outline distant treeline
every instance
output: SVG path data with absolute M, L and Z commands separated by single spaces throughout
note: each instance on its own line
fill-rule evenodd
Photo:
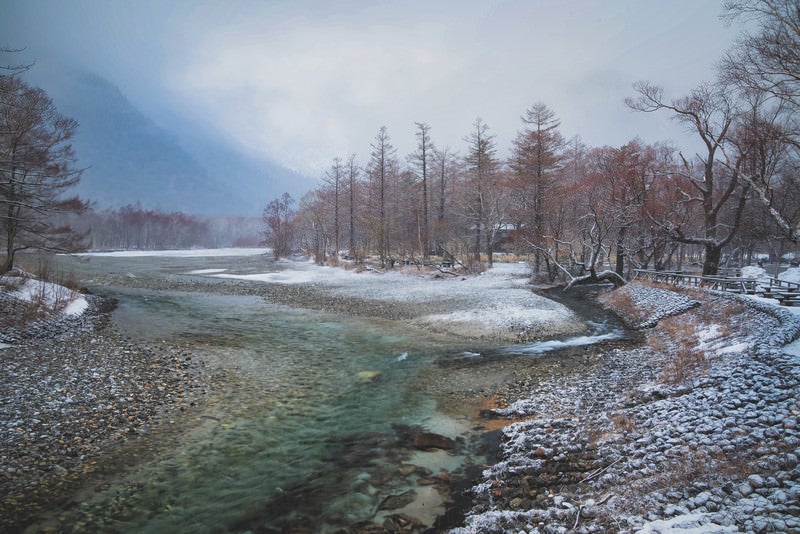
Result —
M 90 210 L 77 217 L 71 224 L 87 234 L 86 245 L 93 250 L 137 250 L 182 249 L 202 247 L 211 248 L 234 246 L 258 246 L 262 243 L 261 230 L 262 223 L 259 218 L 233 217 L 210 217 L 187 214 L 182 212 L 164 212 L 157 209 L 145 209 L 137 203 L 116 209 Z

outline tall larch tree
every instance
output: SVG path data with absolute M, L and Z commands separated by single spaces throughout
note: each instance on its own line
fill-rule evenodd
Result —
M 385 265 L 390 256 L 390 249 L 387 205 L 390 182 L 396 171 L 396 150 L 391 143 L 386 127 L 382 125 L 371 146 L 372 150 L 368 168 L 368 173 L 372 183 L 371 188 L 374 195 L 372 208 L 376 215 L 373 219 L 373 231 L 382 266 Z
M 431 140 L 430 131 L 431 127 L 427 123 L 415 122 L 416 128 L 417 148 L 415 152 L 409 156 L 408 161 L 420 187 L 421 191 L 421 207 L 420 238 L 423 258 L 425 259 L 429 256 L 430 246 L 429 215 L 429 172 L 432 156 L 435 149 Z
M 446 221 L 448 203 L 449 189 L 457 173 L 458 162 L 456 157 L 447 146 L 443 148 L 434 150 L 433 160 L 434 172 L 436 176 L 436 187 L 437 195 L 436 208 L 435 241 L 438 254 L 447 254 L 444 248 L 447 240 Z
M 359 175 L 359 169 L 356 160 L 356 154 L 351 154 L 347 161 L 347 169 L 346 169 L 348 189 L 348 198 L 349 196 L 348 209 L 349 214 L 348 221 L 348 240 L 349 256 L 352 258 L 359 258 L 356 247 L 356 203 Z
M 331 166 L 326 173 L 324 179 L 330 188 L 331 192 L 330 196 L 333 210 L 333 219 L 332 223 L 333 233 L 333 260 L 337 261 L 339 256 L 340 244 L 340 212 L 341 200 L 344 178 L 344 169 L 341 158 L 336 157 Z
M 470 135 L 465 138 L 467 145 L 467 152 L 464 159 L 466 174 L 465 191 L 461 192 L 466 196 L 464 204 L 466 219 L 472 227 L 474 239 L 473 256 L 477 265 L 481 264 L 482 242 L 485 245 L 490 267 L 493 262 L 493 238 L 497 228 L 493 226 L 491 218 L 494 206 L 492 199 L 498 193 L 496 179 L 500 164 L 496 156 L 496 147 L 494 135 L 490 134 L 488 125 L 479 118 L 473 124 L 473 129 Z
M 529 107 L 521 119 L 524 126 L 515 139 L 513 144 L 512 155 L 509 163 L 514 175 L 515 217 L 518 231 L 524 233 L 526 241 L 535 244 L 533 273 L 539 273 L 543 257 L 541 253 L 546 228 L 548 200 L 557 179 L 557 174 L 562 165 L 565 142 L 559 131 L 560 123 L 553 110 L 541 102 Z

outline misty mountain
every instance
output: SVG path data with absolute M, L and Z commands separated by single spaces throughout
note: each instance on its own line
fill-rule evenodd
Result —
M 47 91 L 62 114 L 77 120 L 80 124 L 72 143 L 78 160 L 77 167 L 85 169 L 80 182 L 73 192 L 92 202 L 95 209 L 114 208 L 139 202 L 144 208 L 200 214 L 258 216 L 266 204 L 286 191 L 297 199 L 313 186 L 310 179 L 274 164 L 255 162 L 211 139 L 206 139 L 193 132 L 188 143 L 179 141 L 179 132 L 170 132 L 158 126 L 128 101 L 118 87 L 99 76 L 85 72 L 39 63 L 26 75 L 30 83 Z

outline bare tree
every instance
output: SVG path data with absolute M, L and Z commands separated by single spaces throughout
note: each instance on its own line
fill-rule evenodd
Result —
M 429 194 L 428 179 L 429 174 L 430 160 L 435 149 L 430 136 L 430 125 L 420 122 L 415 122 L 417 129 L 416 135 L 418 143 L 416 151 L 409 156 L 408 160 L 421 188 L 422 198 L 422 205 L 421 228 L 420 228 L 422 252 L 423 258 L 427 258 L 430 250 L 429 215 L 429 202 L 428 198 Z
M 728 20 L 743 19 L 756 25 L 754 33 L 745 32 L 734 47 L 724 57 L 720 66 L 720 76 L 727 83 L 738 88 L 751 110 L 757 109 L 761 116 L 760 121 L 772 139 L 771 144 L 779 142 L 793 147 L 795 159 L 800 155 L 800 8 L 796 0 L 729 0 L 724 3 Z M 770 184 L 770 178 L 751 168 L 741 171 L 740 177 L 755 193 L 783 234 L 796 244 L 800 239 L 797 228 L 775 204 L 775 195 Z M 741 154 L 725 154 L 727 165 L 732 169 Z
M 489 134 L 489 128 L 479 117 L 473 124 L 473 132 L 464 139 L 468 144 L 467 153 L 465 157 L 466 175 L 466 190 L 462 192 L 467 196 L 463 206 L 467 221 L 471 224 L 474 237 L 474 247 L 473 252 L 476 263 L 480 265 L 482 242 L 485 243 L 489 266 L 493 264 L 493 254 L 494 236 L 497 229 L 497 208 L 499 204 L 494 201 L 497 190 L 497 174 L 500 164 L 496 157 L 496 148 L 494 135 Z
M 797 0 L 727 0 L 724 4 L 728 18 L 732 20 L 738 17 L 758 24 L 756 33 L 744 33 L 734 48 L 724 56 L 720 70 L 725 79 L 739 86 L 755 89 L 779 100 L 786 106 L 787 112 L 794 116 L 793 138 L 796 145 L 798 141 L 797 114 L 800 110 L 800 9 Z
M 295 213 L 292 207 L 294 200 L 288 193 L 284 193 L 280 198 L 273 200 L 265 207 L 262 218 L 265 225 L 264 236 L 265 234 L 265 243 L 272 248 L 275 259 L 289 256 L 292 251 L 294 232 L 294 221 Z
M 702 245 L 705 251 L 703 275 L 714 275 L 718 271 L 722 250 L 733 238 L 739 226 L 749 190 L 748 186 L 740 186 L 740 167 L 726 168 L 716 160 L 721 155 L 723 145 L 729 141 L 729 131 L 737 113 L 728 96 L 722 88 L 703 84 L 685 97 L 667 102 L 660 87 L 644 82 L 634 85 L 639 97 L 626 99 L 626 104 L 633 109 L 641 112 L 668 111 L 697 135 L 705 148 L 705 152 L 689 159 L 681 153 L 682 169 L 680 173 L 687 186 L 681 190 L 684 204 L 700 207 L 703 223 L 698 233 L 675 220 L 658 221 L 673 239 L 684 243 Z M 735 203 L 733 216 L 727 221 L 722 222 L 722 213 L 731 203 Z
M 309 254 L 314 257 L 314 261 L 321 266 L 325 263 L 327 245 L 330 240 L 330 230 L 329 226 L 330 216 L 329 210 L 330 204 L 326 198 L 325 192 L 320 188 L 307 193 L 301 198 L 298 210 L 294 217 L 295 234 L 300 246 Z
M 449 189 L 458 171 L 458 161 L 456 155 L 452 153 L 448 147 L 438 150 L 434 150 L 433 163 L 437 177 L 437 191 L 435 237 L 437 253 L 444 254 L 444 246 L 447 239 L 446 220 L 447 214 Z
M 344 178 L 344 171 L 341 159 L 336 157 L 331 166 L 325 175 L 324 181 L 328 184 L 331 189 L 331 199 L 333 207 L 333 243 L 334 247 L 333 254 L 333 260 L 337 262 L 340 248 L 340 198 L 342 190 Z
M 390 254 L 388 218 L 387 209 L 388 189 L 396 167 L 395 156 L 396 150 L 391 143 L 386 127 L 382 126 L 371 145 L 372 149 L 370 161 L 368 167 L 368 172 L 372 181 L 372 188 L 376 198 L 373 199 L 373 208 L 377 213 L 377 217 L 374 217 L 374 231 L 382 266 L 385 266 Z
M 16 254 L 22 250 L 31 249 L 64 252 L 83 247 L 84 236 L 79 234 L 69 226 L 56 224 L 54 217 L 59 214 L 84 211 L 88 205 L 77 197 L 65 197 L 64 193 L 79 182 L 81 171 L 74 168 L 75 159 L 70 142 L 77 128 L 77 122 L 60 114 L 51 100 L 43 90 L 31 87 L 16 77 L 3 75 L 0 79 L 0 229 L 5 247 L 5 258 L 0 268 L 0 274 L 13 268 Z
M 348 235 L 348 244 L 350 257 L 359 258 L 356 249 L 355 231 L 356 213 L 356 197 L 359 172 L 355 154 L 352 154 L 347 161 L 347 174 L 349 202 Z

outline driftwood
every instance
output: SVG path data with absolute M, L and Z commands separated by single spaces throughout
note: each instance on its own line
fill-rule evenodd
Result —
M 588 504 L 586 503 L 581 503 L 577 508 L 576 519 L 572 529 L 575 530 L 579 525 L 583 508 Z M 615 495 L 610 493 L 607 494 L 597 502 L 593 503 L 595 505 L 600 505 L 604 504 Z
M 603 473 L 610 468 L 621 461 L 624 458 L 622 457 L 602 468 L 597 469 L 585 478 L 579 482 L 583 483 L 596 477 Z
M 597 283 L 608 281 L 614 284 L 615 287 L 621 287 L 627 283 L 625 279 L 614 271 L 608 270 L 597 272 L 596 267 L 600 256 L 599 252 L 602 247 L 598 244 L 592 248 L 592 253 L 588 262 L 582 262 L 578 261 L 573 247 L 571 243 L 558 241 L 560 243 L 568 246 L 570 253 L 570 259 L 571 265 L 580 267 L 582 271 L 588 273 L 577 276 L 573 275 L 569 269 L 556 259 L 551 250 L 537 245 L 531 242 L 529 244 L 547 256 L 553 263 L 569 280 L 564 289 L 565 291 L 577 285 Z
M 613 283 L 615 287 L 621 287 L 627 283 L 616 271 L 606 270 L 598 273 L 593 271 L 588 274 L 576 277 L 573 277 L 565 287 L 564 290 L 568 290 L 576 285 L 598 283 L 607 281 Z
M 435 265 L 431 265 L 432 267 L 441 273 L 450 275 L 455 276 L 459 276 L 459 273 L 454 272 L 448 269 Z

